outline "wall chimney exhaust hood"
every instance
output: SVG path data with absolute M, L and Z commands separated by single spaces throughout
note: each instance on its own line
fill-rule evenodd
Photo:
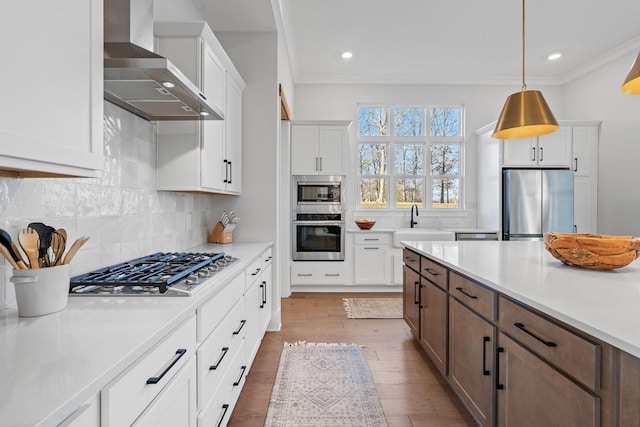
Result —
M 154 42 L 153 29 L 153 0 L 104 0 L 104 98 L 109 101 L 149 121 L 166 120 L 220 120 L 224 118 L 222 111 L 217 107 L 210 104 L 197 87 L 168 59 L 156 54 L 152 51 Z

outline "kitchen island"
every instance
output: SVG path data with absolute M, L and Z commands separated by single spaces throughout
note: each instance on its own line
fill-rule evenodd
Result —
M 639 426 L 640 421 L 640 336 L 637 331 L 640 319 L 640 262 L 612 271 L 596 271 L 567 266 L 550 256 L 542 242 L 518 241 L 422 242 L 404 241 L 404 316 L 415 337 L 480 425 L 485 426 Z
M 207 244 L 187 249 L 193 252 L 224 252 L 240 259 L 204 285 L 206 288 L 191 296 L 71 296 L 65 310 L 50 315 L 28 318 L 18 317 L 16 309 L 0 312 L 0 425 L 12 426 L 103 425 L 121 425 L 125 423 L 106 417 L 107 412 L 122 413 L 130 411 L 135 402 L 128 402 L 125 409 L 111 408 L 118 397 L 114 392 L 111 402 L 105 400 L 105 391 L 136 369 L 138 361 L 145 360 L 170 337 L 180 334 L 192 342 L 179 366 L 195 370 L 196 350 L 200 353 L 207 345 L 207 338 L 218 322 L 224 325 L 225 314 L 237 311 L 242 319 L 252 310 L 253 301 L 243 301 L 251 291 L 249 279 L 263 256 L 262 269 L 270 272 L 271 242 L 259 243 Z M 148 376 L 158 374 L 172 354 L 161 354 L 148 370 Z M 243 353 L 244 345 L 238 349 L 238 358 L 247 372 L 251 362 L 249 348 L 246 359 Z M 166 390 L 171 378 L 145 387 Z M 75 412 L 88 411 L 80 414 L 82 421 L 75 419 Z M 204 401 L 200 399 L 199 411 L 205 409 Z M 218 414 L 201 414 L 197 415 L 217 418 Z M 195 422 L 196 414 L 192 412 L 188 417 Z M 240 336 L 250 327 L 247 323 Z M 195 377 L 188 381 L 195 386 Z M 231 414 L 232 403 L 225 419 Z M 234 381 L 239 375 L 233 372 Z

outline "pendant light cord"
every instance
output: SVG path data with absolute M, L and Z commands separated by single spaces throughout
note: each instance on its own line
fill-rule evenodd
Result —
M 522 0 L 522 91 L 526 91 L 525 74 L 525 0 Z

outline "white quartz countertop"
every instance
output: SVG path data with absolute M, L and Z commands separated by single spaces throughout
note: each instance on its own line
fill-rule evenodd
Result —
M 69 297 L 67 308 L 60 312 L 40 317 L 20 318 L 15 309 L 0 311 L 0 426 L 56 426 L 99 391 L 128 366 L 153 347 L 165 336 L 195 312 L 197 306 L 218 292 L 272 243 L 258 243 L 206 244 L 184 250 L 189 251 L 223 252 L 238 258 L 237 262 L 205 284 L 206 288 L 192 296 L 121 297 L 79 296 Z
M 414 242 L 404 242 L 406 246 L 452 269 L 610 344 L 640 358 L 640 334 L 638 330 L 640 323 L 640 260 L 626 267 L 609 271 L 595 271 L 565 265 L 551 256 L 545 248 L 543 242 L 516 241 Z

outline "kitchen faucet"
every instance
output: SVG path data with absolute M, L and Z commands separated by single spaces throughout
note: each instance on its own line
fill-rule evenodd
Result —
M 418 224 L 415 220 L 414 222 L 414 217 L 413 212 L 414 214 L 414 207 L 415 209 L 415 215 L 418 216 L 419 216 L 418 208 L 417 204 L 413 204 L 411 208 L 411 216 L 410 227 L 413 228 L 415 227 L 413 226 Z

